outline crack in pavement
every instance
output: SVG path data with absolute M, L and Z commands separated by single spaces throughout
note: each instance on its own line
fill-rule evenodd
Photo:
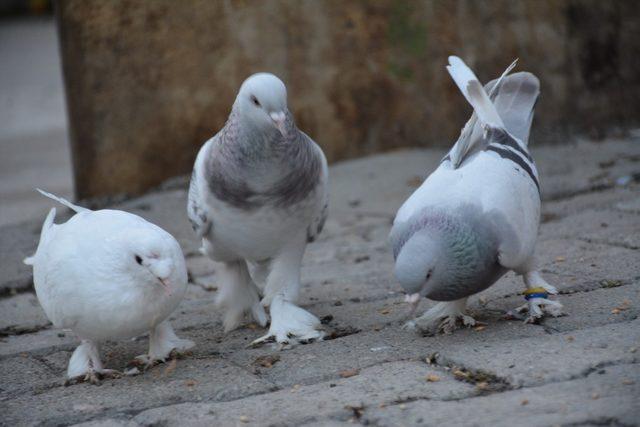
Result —
M 630 244 L 623 242 L 613 241 L 606 239 L 592 238 L 578 237 L 574 238 L 578 240 L 587 243 L 593 243 L 605 245 L 613 247 L 622 248 L 632 250 L 636 250 L 640 249 L 640 246 Z

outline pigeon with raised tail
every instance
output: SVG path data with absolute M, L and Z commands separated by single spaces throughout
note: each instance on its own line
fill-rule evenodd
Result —
M 459 57 L 451 56 L 447 69 L 474 111 L 456 143 L 437 168 L 398 210 L 390 235 L 395 263 L 395 275 L 406 293 L 413 312 L 423 297 L 439 301 L 434 307 L 405 325 L 426 332 L 450 332 L 460 324 L 473 326 L 476 321 L 465 313 L 467 298 L 489 287 L 508 271 L 512 270 L 523 277 L 527 302 L 520 310 L 528 310 L 527 321 L 535 321 L 545 313 L 555 316 L 562 314 L 562 305 L 548 296 L 558 292 L 543 279 L 535 267 L 534 252 L 539 228 L 541 203 L 539 179 L 535 163 L 528 149 L 528 140 L 534 109 L 539 93 L 539 81 L 533 74 L 525 72 L 508 74 L 515 64 L 511 64 L 500 78 L 482 86 L 475 75 Z

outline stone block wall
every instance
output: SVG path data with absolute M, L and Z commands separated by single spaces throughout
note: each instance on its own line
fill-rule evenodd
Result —
M 198 148 L 223 125 L 240 83 L 253 72 L 270 71 L 281 77 L 288 86 L 290 107 L 300 127 L 321 145 L 330 161 L 406 146 L 449 146 L 471 111 L 444 69 L 449 54 L 463 57 L 484 82 L 496 76 L 516 57 L 520 58 L 518 69 L 532 71 L 541 78 L 542 94 L 536 113 L 534 139 L 539 143 L 561 143 L 574 133 L 598 135 L 640 124 L 640 2 L 633 0 L 602 1 L 590 0 L 453 0 L 447 1 L 339 0 L 153 0 L 62 0 L 56 3 L 69 111 L 77 195 L 81 198 L 122 193 L 138 194 L 172 176 L 190 172 Z

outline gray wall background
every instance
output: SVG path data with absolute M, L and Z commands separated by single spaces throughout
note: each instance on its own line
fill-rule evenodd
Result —
M 533 143 L 562 143 L 573 136 L 583 134 L 598 137 L 640 124 L 640 1 L 551 0 L 351 1 L 326 0 L 204 1 L 63 0 L 56 4 L 70 122 L 76 191 L 79 197 L 141 192 L 172 176 L 189 172 L 199 146 L 223 125 L 240 84 L 250 73 L 267 70 L 280 76 L 288 86 L 290 107 L 300 127 L 321 145 L 331 161 L 407 146 L 450 146 L 471 111 L 444 69 L 449 54 L 457 54 L 468 62 L 484 82 L 496 76 L 515 58 L 521 58 L 517 70 L 529 70 L 541 78 L 542 92 L 534 123 Z

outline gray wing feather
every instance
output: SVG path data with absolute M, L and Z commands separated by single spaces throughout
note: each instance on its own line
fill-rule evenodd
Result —
M 328 167 L 326 159 L 320 147 L 309 138 L 321 162 L 321 169 L 319 186 L 322 193 L 322 201 L 320 210 L 318 212 L 314 217 L 307 229 L 307 242 L 310 243 L 316 240 L 323 229 L 328 215 Z
M 307 229 L 307 242 L 309 243 L 314 242 L 322 231 L 328 215 L 328 204 L 326 200 L 318 215 L 314 219 Z
M 212 224 L 206 213 L 206 211 L 200 200 L 200 194 L 197 182 L 197 175 L 196 168 L 194 168 L 191 179 L 189 189 L 188 196 L 187 211 L 188 217 L 194 231 L 199 238 L 202 238 L 208 234 Z

